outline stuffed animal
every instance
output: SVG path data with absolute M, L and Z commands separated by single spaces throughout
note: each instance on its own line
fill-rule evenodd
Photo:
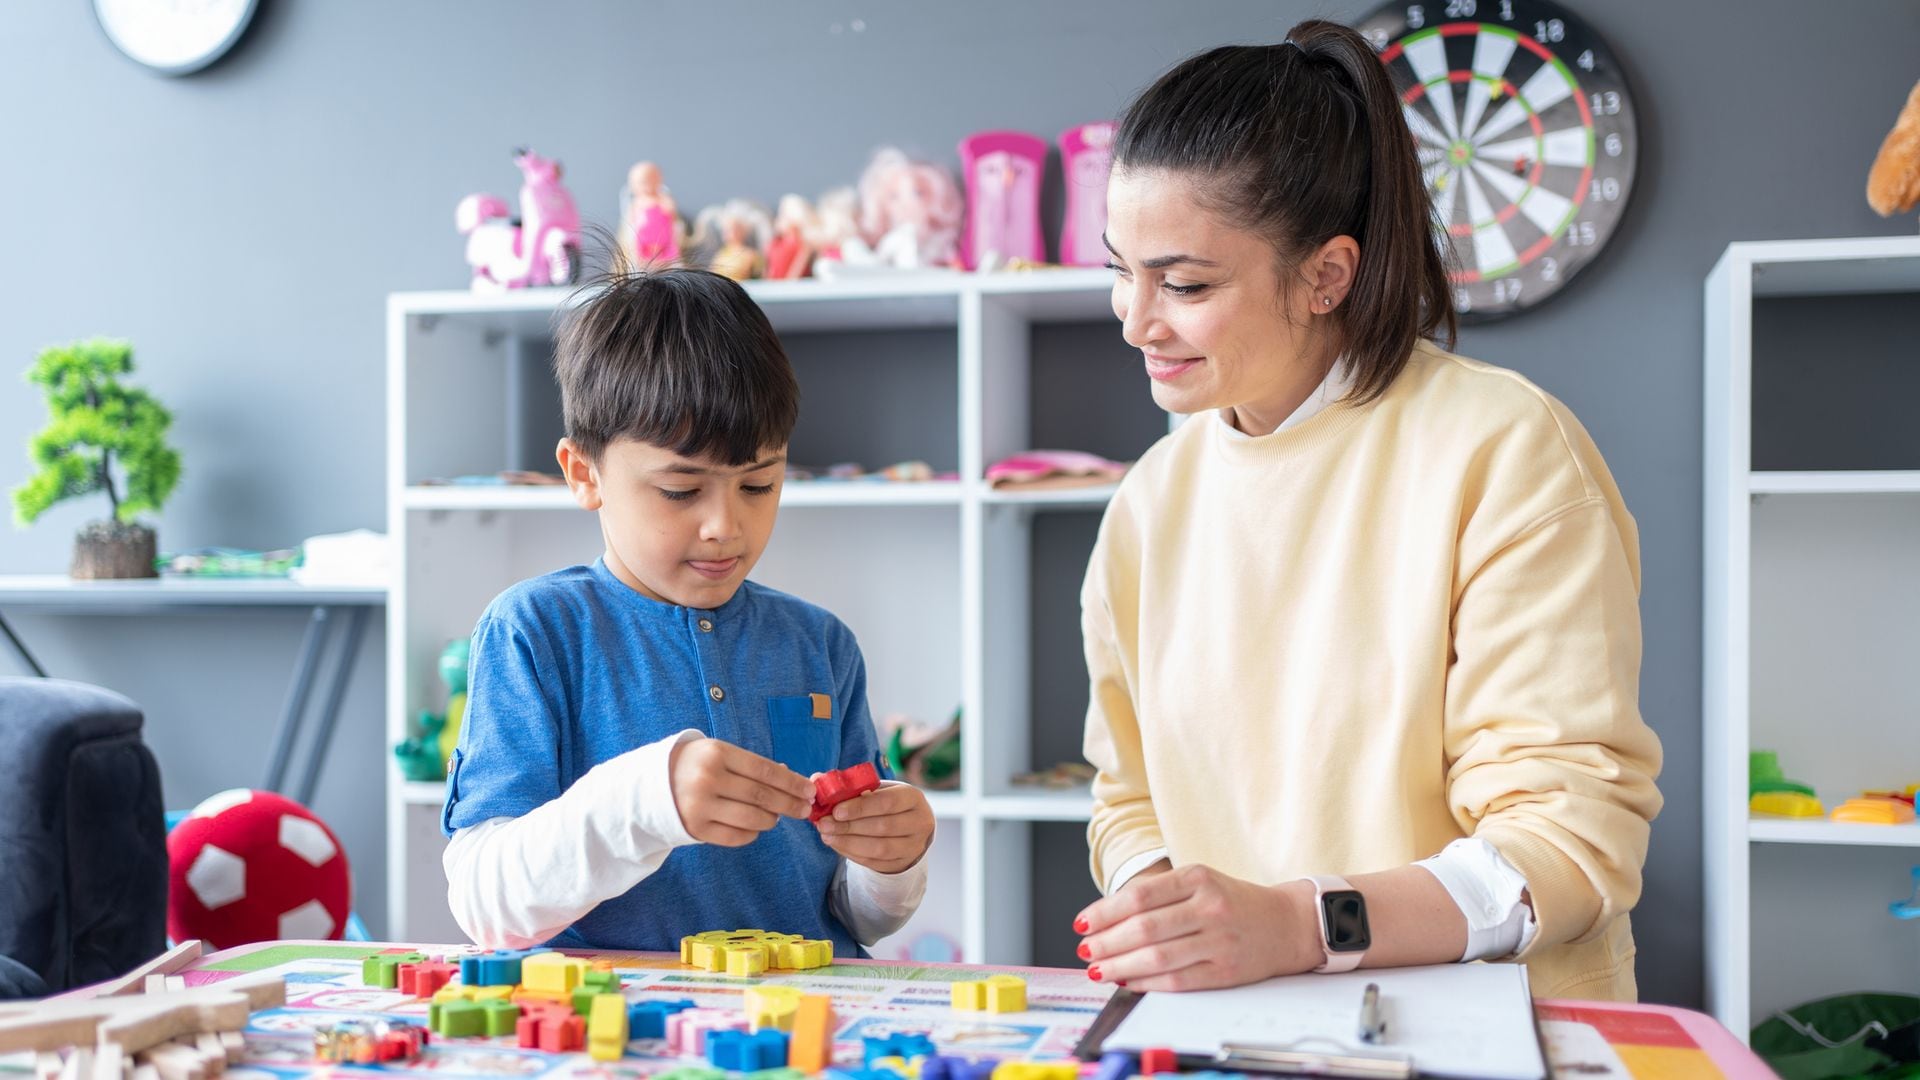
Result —
M 1908 212 L 1920 203 L 1920 84 L 1916 84 L 1882 145 L 1870 171 L 1866 191 L 1869 204 L 1881 217 Z

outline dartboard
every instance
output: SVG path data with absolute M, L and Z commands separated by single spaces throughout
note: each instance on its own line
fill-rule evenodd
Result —
M 1597 33 L 1574 15 L 1547 0 L 1437 0 L 1383 5 L 1358 25 L 1395 78 L 1438 220 L 1450 240 L 1454 306 L 1464 321 L 1495 319 L 1530 308 L 1559 291 L 1604 248 L 1622 217 L 1634 180 L 1637 141 L 1633 105 L 1621 69 Z

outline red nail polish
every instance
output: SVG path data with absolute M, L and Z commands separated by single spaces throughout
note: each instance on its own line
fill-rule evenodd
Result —
M 1088 932 L 1090 925 L 1084 917 L 1076 917 L 1073 926 L 1077 933 L 1084 934 Z
M 1087 974 L 1089 979 L 1097 982 L 1101 980 L 1100 968 L 1096 965 L 1089 968 Z
M 1077 955 L 1083 960 L 1087 960 L 1091 959 L 1091 951 L 1089 946 L 1083 942 L 1077 947 Z
M 1123 989 L 1127 987 L 1127 983 L 1124 981 L 1117 981 L 1116 984 L 1118 987 Z

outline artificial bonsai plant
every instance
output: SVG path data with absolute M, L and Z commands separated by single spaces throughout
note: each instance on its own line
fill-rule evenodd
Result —
M 152 529 L 134 520 L 143 512 L 157 512 L 180 479 L 180 456 L 164 442 L 172 416 L 147 391 L 124 385 L 119 379 L 132 371 L 132 346 L 125 340 L 95 338 L 43 349 L 26 375 L 29 382 L 45 387 L 51 419 L 47 427 L 29 441 L 29 454 L 38 471 L 12 492 L 17 520 L 24 527 L 60 501 L 104 490 L 112 507 L 109 519 L 87 523 L 76 536 L 71 573 L 74 578 L 123 578 L 155 576 L 156 540 Z

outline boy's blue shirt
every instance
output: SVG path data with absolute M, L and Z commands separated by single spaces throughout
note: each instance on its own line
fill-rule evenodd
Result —
M 446 834 L 499 817 L 518 817 L 556 798 L 592 767 L 690 727 L 782 763 L 803 776 L 871 761 L 886 774 L 866 699 L 864 660 L 851 631 L 827 610 L 749 580 L 725 605 L 709 612 L 648 599 L 622 582 L 599 560 L 516 584 L 491 602 L 472 635 L 468 704 L 459 743 L 452 758 L 442 824 Z M 785 819 L 753 842 L 737 849 L 697 843 L 673 850 L 658 870 L 626 893 L 601 904 L 552 940 L 559 947 L 677 950 L 682 935 L 716 929 L 757 928 L 834 941 L 837 955 L 866 955 L 826 903 L 839 860 L 808 821 Z M 814 693 L 831 699 L 831 719 L 816 719 Z

